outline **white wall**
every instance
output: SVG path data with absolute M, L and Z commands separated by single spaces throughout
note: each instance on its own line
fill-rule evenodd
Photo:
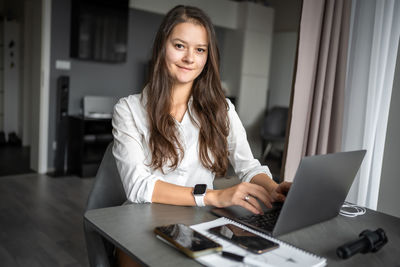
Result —
M 34 50 L 33 50 L 35 37 L 34 39 L 35 30 L 34 29 L 40 26 L 40 24 L 35 26 L 34 19 L 35 18 L 33 10 L 34 10 L 34 5 L 33 0 L 27 0 L 24 4 L 24 21 L 22 29 L 21 29 L 23 36 L 22 38 L 24 41 L 22 52 L 23 60 L 22 58 L 23 69 L 21 72 L 22 81 L 22 85 L 21 89 L 22 93 L 22 146 L 30 146 L 32 141 L 32 126 L 33 128 L 32 120 L 33 116 L 32 109 L 32 102 L 33 72 L 32 60 L 35 56 Z M 36 23 L 40 23 L 37 20 Z M 31 152 L 31 158 L 33 155 Z
M 269 85 L 268 88 L 268 110 L 274 106 L 283 106 L 288 107 L 290 103 L 294 69 L 297 46 L 297 41 L 303 0 L 269 0 L 270 5 L 275 11 L 274 31 L 271 61 Z
M 378 202 L 378 210 L 395 216 L 400 217 L 400 184 L 399 159 L 400 143 L 399 139 L 400 133 L 400 119 L 399 121 L 400 107 L 400 51 L 398 51 L 397 56 L 396 71 L 395 71 L 391 102 L 389 114 L 388 123 L 382 169 L 379 195 Z
M 271 64 L 270 83 L 268 89 L 269 93 L 268 100 L 268 108 L 271 108 L 275 106 L 282 106 L 289 107 L 291 93 L 295 59 L 297 44 L 297 32 L 275 32 L 273 40 L 273 51 L 271 59 Z
M 267 100 L 267 93 L 269 81 L 273 33 L 274 15 L 274 9 L 249 3 L 243 3 L 239 6 L 240 14 L 239 23 L 240 27 L 239 30 L 243 35 L 243 48 L 241 54 L 235 55 L 231 55 L 241 58 L 240 89 L 239 87 L 237 106 L 239 118 L 240 117 L 249 137 L 259 136 L 259 131 L 261 124 L 261 119 L 265 112 Z
M 4 26 L 3 53 L 3 85 L 4 99 L 3 97 L 4 112 L 3 116 L 4 122 L 4 131 L 6 135 L 14 131 L 19 137 L 21 132 L 20 117 L 20 45 L 20 24 L 15 20 L 10 20 L 12 21 L 5 20 L 3 26 Z
M 223 40 L 219 43 L 220 53 L 224 55 L 221 57 L 221 61 L 222 79 L 225 84 L 226 96 L 237 96 L 239 92 L 240 82 L 241 69 L 240 67 L 242 63 L 241 58 L 233 55 L 239 55 L 243 49 L 243 40 L 242 34 L 235 30 L 225 30 L 224 33 Z

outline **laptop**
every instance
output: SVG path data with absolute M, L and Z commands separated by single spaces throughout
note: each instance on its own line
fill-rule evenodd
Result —
M 273 208 L 269 209 L 263 204 L 264 215 L 256 215 L 245 209 L 239 206 L 233 206 L 225 208 L 215 208 L 210 211 L 217 216 L 225 217 L 259 231 L 268 235 L 277 236 L 327 220 L 337 216 L 361 164 L 367 150 L 360 150 L 358 151 L 344 152 L 306 157 L 301 160 L 292 185 L 287 195 L 284 203 L 274 203 Z

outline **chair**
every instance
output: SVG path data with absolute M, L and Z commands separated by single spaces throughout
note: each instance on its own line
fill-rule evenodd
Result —
M 285 140 L 286 127 L 288 116 L 288 107 L 273 107 L 266 115 L 263 120 L 261 129 L 262 147 L 263 154 L 262 156 L 262 160 L 265 160 L 268 155 L 271 151 L 274 145 L 276 146 L 279 145 L 283 147 Z
M 122 204 L 127 200 L 126 195 L 120 178 L 112 151 L 112 147 L 113 143 L 110 143 L 107 148 L 104 155 L 96 176 L 93 187 L 89 195 L 87 204 L 86 211 L 94 209 L 123 205 Z M 116 261 L 114 254 L 114 246 L 95 231 L 90 224 L 84 221 L 84 230 L 90 266 L 96 266 L 107 267 L 115 265 Z

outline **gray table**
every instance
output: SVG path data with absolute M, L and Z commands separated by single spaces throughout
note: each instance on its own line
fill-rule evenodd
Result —
M 329 266 L 400 266 L 400 219 L 378 212 L 368 210 L 365 215 L 354 218 L 349 218 L 338 216 L 331 220 L 278 237 L 281 240 L 308 251 L 327 258 Z M 210 208 L 185 207 L 157 204 L 132 204 L 123 206 L 102 209 L 92 210 L 85 213 L 85 218 L 98 232 L 133 258 L 149 266 L 200 266 L 197 262 L 188 258 L 173 248 L 155 238 L 153 231 L 154 227 L 178 222 L 190 225 L 212 220 L 217 218 L 209 212 Z M 365 229 L 374 230 L 380 227 L 386 231 L 389 241 L 378 253 L 358 254 L 347 260 L 341 260 L 336 256 L 335 251 L 338 246 L 350 240 L 357 238 L 359 233 Z

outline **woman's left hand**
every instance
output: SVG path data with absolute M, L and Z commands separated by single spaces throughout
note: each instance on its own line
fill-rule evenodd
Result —
M 273 198 L 273 202 L 284 202 L 286 198 L 286 196 L 292 184 L 293 183 L 284 181 L 279 184 L 278 185 L 275 189 L 270 192 L 271 197 Z

